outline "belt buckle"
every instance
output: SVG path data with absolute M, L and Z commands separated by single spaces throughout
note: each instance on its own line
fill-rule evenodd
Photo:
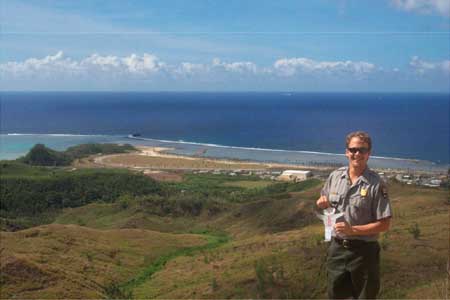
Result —
M 342 242 L 342 244 L 345 249 L 349 249 L 350 247 L 350 241 L 346 239 L 345 238 Z

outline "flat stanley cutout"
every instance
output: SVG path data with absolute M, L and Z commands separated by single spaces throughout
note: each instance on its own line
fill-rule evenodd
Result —
M 336 222 L 336 221 L 339 217 L 343 216 L 343 213 L 335 213 L 335 208 L 329 208 L 323 210 L 323 215 L 316 213 L 316 216 L 323 221 L 325 229 L 324 234 L 324 241 L 328 241 L 327 242 L 331 241 L 331 238 L 334 232 L 334 226 Z

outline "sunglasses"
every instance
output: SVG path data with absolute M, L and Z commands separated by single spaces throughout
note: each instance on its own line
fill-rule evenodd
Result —
M 366 154 L 370 151 L 368 150 L 370 149 L 362 147 L 364 148 L 347 148 L 347 150 L 353 154 L 356 154 L 358 152 L 361 154 Z

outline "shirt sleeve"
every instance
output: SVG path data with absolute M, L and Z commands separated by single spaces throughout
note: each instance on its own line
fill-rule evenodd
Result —
M 329 199 L 330 188 L 333 175 L 333 173 L 331 173 L 325 183 L 321 191 L 321 196 L 325 196 Z
M 389 198 L 387 186 L 385 182 L 381 180 L 380 182 L 375 188 L 374 194 L 373 209 L 374 216 L 376 220 L 392 217 L 392 210 Z

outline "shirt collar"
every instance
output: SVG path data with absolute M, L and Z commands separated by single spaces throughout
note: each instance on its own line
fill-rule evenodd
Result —
M 369 167 L 367 166 L 362 174 L 358 179 L 358 181 L 360 180 L 366 183 L 367 184 L 369 184 L 369 179 L 368 181 L 369 175 Z M 344 172 L 342 173 L 341 178 L 349 178 L 348 171 L 348 167 L 346 167 Z
M 368 179 L 370 175 L 369 174 L 369 168 L 367 165 L 362 175 L 360 176 L 361 180 L 367 184 L 369 184 L 369 180 Z

